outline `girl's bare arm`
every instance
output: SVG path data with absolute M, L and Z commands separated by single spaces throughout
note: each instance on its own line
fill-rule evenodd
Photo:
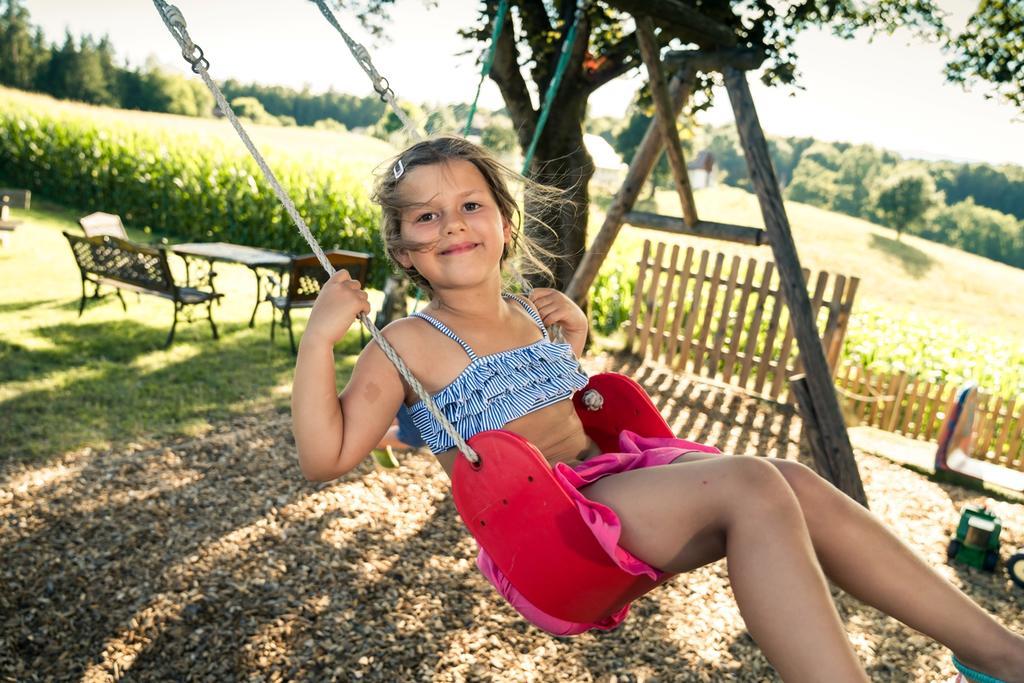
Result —
M 330 473 L 339 471 L 343 428 L 342 414 L 335 381 L 333 343 L 307 334 L 302 337 L 296 363 L 291 404 L 293 429 L 300 467 L 304 476 L 312 480 L 325 480 L 333 478 Z
M 404 398 L 404 387 L 394 367 L 375 343 L 371 342 L 361 354 L 341 395 L 336 394 L 332 350 L 314 341 L 307 344 L 304 339 L 296 366 L 295 387 L 292 400 L 293 428 L 302 472 L 309 480 L 324 481 L 334 479 L 353 469 L 374 448 L 391 424 Z
M 402 399 L 403 387 L 397 374 L 375 344 L 369 345 L 360 356 L 343 396 L 337 394 L 333 353 L 334 344 L 343 337 L 360 313 L 369 313 L 367 294 L 343 271 L 338 271 L 321 289 L 300 344 L 296 364 L 292 396 L 293 429 L 301 470 L 308 479 L 331 480 L 354 468 L 377 443 L 386 430 Z

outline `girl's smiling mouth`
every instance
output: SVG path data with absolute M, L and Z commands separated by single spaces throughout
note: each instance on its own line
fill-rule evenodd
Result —
M 464 242 L 451 246 L 440 252 L 440 255 L 456 255 L 473 249 L 477 246 L 477 243 L 469 242 Z

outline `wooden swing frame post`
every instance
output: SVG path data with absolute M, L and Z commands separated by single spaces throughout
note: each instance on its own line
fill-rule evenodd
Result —
M 632 160 L 624 182 L 616 194 L 604 222 L 566 289 L 567 296 L 582 304 L 623 223 L 672 232 L 758 245 L 770 244 L 779 273 L 781 294 L 788 308 L 804 371 L 803 375 L 790 379 L 818 472 L 858 503 L 867 508 L 866 496 L 837 399 L 795 245 L 764 135 L 746 79 L 746 71 L 758 67 L 764 56 L 753 50 L 674 51 L 661 58 L 654 30 L 656 20 L 664 27 L 668 18 L 636 14 L 637 38 L 648 74 L 656 112 Z M 759 202 L 766 229 L 702 221 L 698 218 L 675 121 L 690 94 L 697 70 L 723 73 L 751 180 Z M 664 148 L 667 152 L 683 218 L 632 211 L 640 191 Z M 672 82 L 667 88 L 662 74 L 665 64 L 676 71 Z M 676 13 L 676 3 L 665 3 Z M 669 21 L 666 30 L 676 28 Z

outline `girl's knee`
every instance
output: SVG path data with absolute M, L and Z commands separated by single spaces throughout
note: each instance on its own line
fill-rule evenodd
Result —
M 771 463 L 781 474 L 802 505 L 809 503 L 819 503 L 829 500 L 834 489 L 829 483 L 812 469 L 796 461 L 772 459 Z
M 728 460 L 730 469 L 730 475 L 738 487 L 735 502 L 748 505 L 759 506 L 767 505 L 772 506 L 795 504 L 796 502 L 791 487 L 783 473 L 766 458 L 750 456 L 730 456 Z

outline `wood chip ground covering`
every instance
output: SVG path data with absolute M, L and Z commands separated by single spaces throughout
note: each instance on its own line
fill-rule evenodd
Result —
M 287 413 L 269 411 L 223 422 L 201 438 L 132 442 L 104 452 L 81 449 L 36 465 L 0 466 L 0 680 L 405 681 L 772 681 L 778 678 L 744 628 L 720 562 L 679 578 L 635 603 L 631 616 L 620 629 L 567 639 L 551 637 L 526 623 L 492 591 L 474 567 L 474 545 L 458 521 L 443 472 L 425 452 L 405 457 L 399 470 L 380 470 L 369 460 L 339 481 L 322 485 L 305 482 L 297 469 Z M 978 493 L 936 482 L 866 454 L 858 460 L 873 511 L 942 573 L 1010 627 L 1024 632 L 1024 592 L 1011 584 L 1002 569 L 993 575 L 946 563 L 944 550 L 963 503 L 982 500 Z M 682 436 L 720 446 L 727 452 L 804 459 L 799 440 L 799 419 L 775 406 L 649 368 L 632 367 Z M 943 681 L 954 673 L 945 649 L 840 592 L 833 591 L 849 636 L 873 681 Z M 994 507 L 1004 521 L 1003 556 L 1024 544 L 1024 508 L 999 501 Z

